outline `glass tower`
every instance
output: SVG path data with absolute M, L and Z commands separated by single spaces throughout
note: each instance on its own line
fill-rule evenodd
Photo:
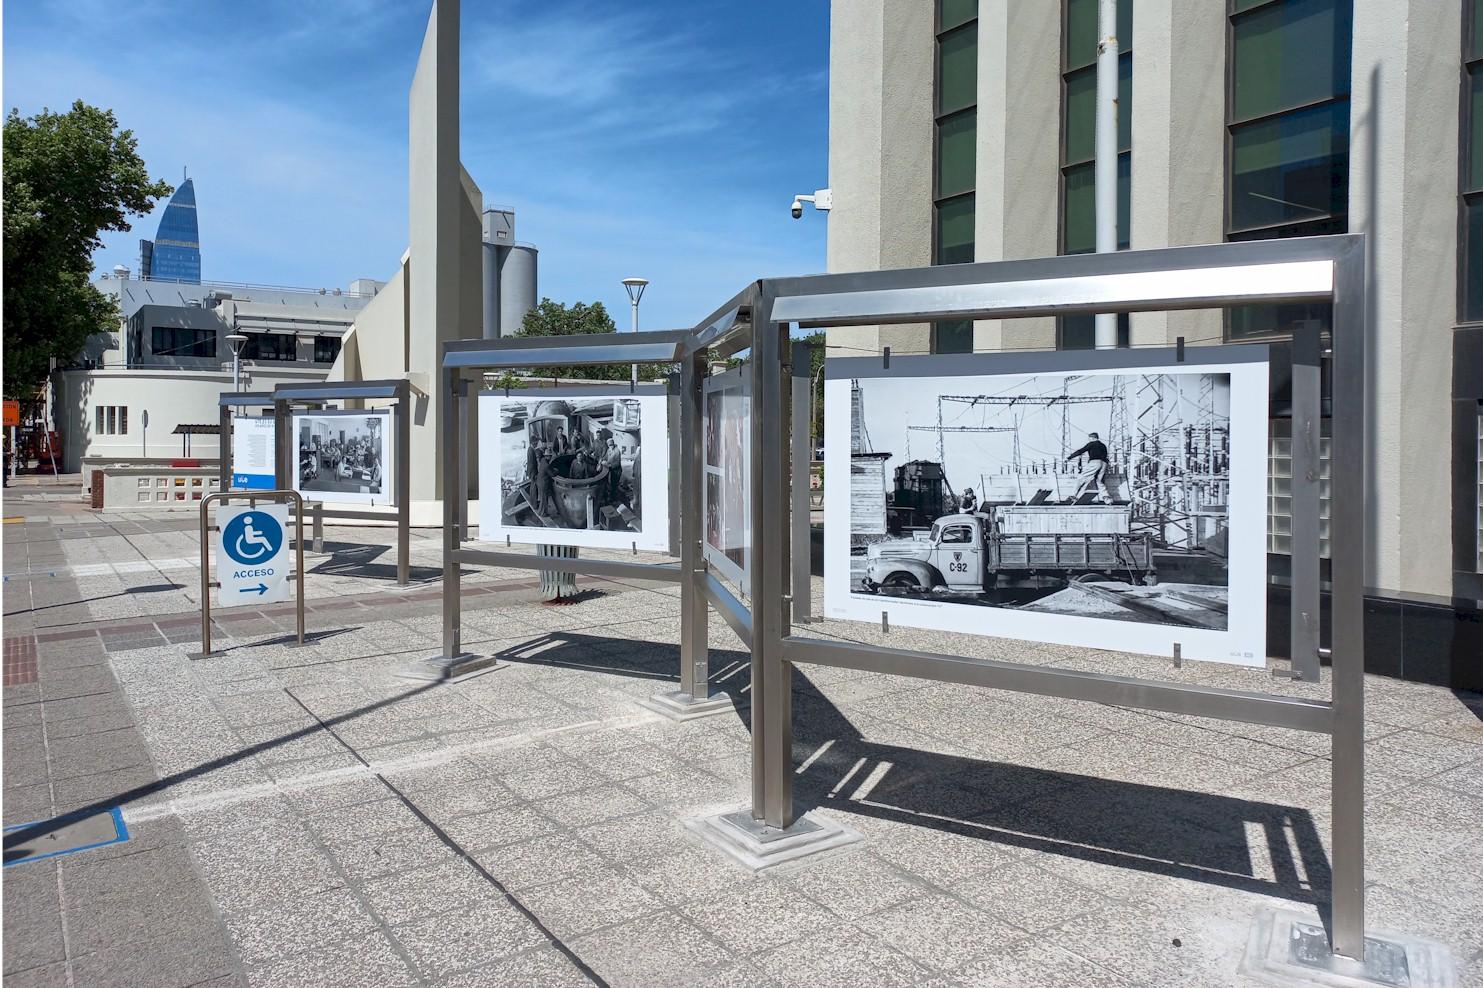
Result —
M 164 212 L 154 241 L 141 240 L 141 276 L 145 278 L 191 283 L 200 283 L 200 258 L 196 203 L 193 180 L 187 178 L 172 196 Z

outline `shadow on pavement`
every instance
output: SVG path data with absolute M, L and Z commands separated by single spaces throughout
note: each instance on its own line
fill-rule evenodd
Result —
M 534 637 L 494 653 L 497 659 L 514 663 L 599 672 L 623 676 L 675 683 L 679 681 L 680 648 L 675 644 L 599 637 L 570 632 L 556 631 Z M 711 648 L 710 653 L 710 683 L 712 696 L 723 694 L 730 698 L 744 723 L 748 720 L 742 712 L 747 705 L 750 676 L 750 658 L 749 653 Z
M 870 742 L 804 675 L 797 676 L 794 689 L 795 763 L 833 741 L 794 781 L 798 815 L 817 807 L 916 826 L 1003 845 L 1313 904 L 1328 926 L 1331 880 L 1330 864 L 1312 815 L 1305 809 L 1181 789 L 1172 789 Z M 1248 843 L 1257 838 L 1268 852 L 1260 869 Z
M 71 812 L 4 833 L 4 846 L 6 857 L 11 857 L 12 849 L 57 831 L 69 824 L 166 790 L 179 783 L 206 775 L 287 743 L 319 733 L 330 727 L 421 694 L 445 684 L 431 682 L 333 717 L 321 718 L 314 724 L 218 757 L 160 779 L 96 801 Z

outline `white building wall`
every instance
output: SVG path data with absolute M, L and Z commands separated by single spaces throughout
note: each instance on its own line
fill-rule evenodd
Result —
M 219 394 L 233 389 L 231 372 L 196 372 L 162 369 L 152 371 L 111 368 L 98 370 L 69 370 L 54 375 L 55 407 L 59 432 L 65 437 L 63 450 L 66 473 L 79 471 L 82 457 L 172 457 L 181 455 L 182 439 L 172 431 L 181 424 L 215 424 L 219 422 Z M 307 370 L 298 372 L 253 371 L 243 377 L 243 390 L 271 390 L 281 383 L 323 380 L 324 372 Z M 95 407 L 120 406 L 128 408 L 127 432 L 116 435 L 98 435 L 95 430 Z M 194 458 L 215 459 L 219 454 L 218 436 L 191 436 L 190 449 Z

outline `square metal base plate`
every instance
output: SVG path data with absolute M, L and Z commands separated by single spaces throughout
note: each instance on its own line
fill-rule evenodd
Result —
M 1385 931 L 1372 931 L 1364 936 L 1364 961 L 1332 954 L 1324 925 L 1309 916 L 1289 910 L 1264 906 L 1255 917 L 1241 966 L 1242 972 L 1266 983 L 1287 988 L 1453 988 L 1455 983 L 1453 962 L 1446 946 L 1419 938 Z
M 638 701 L 641 705 L 674 721 L 682 722 L 729 712 L 735 709 L 732 698 L 725 694 L 714 694 L 707 698 L 699 700 L 686 693 L 677 690 L 658 694 Z
M 785 829 L 772 828 L 753 818 L 747 809 L 685 821 L 685 826 L 699 838 L 751 871 L 759 872 L 837 849 L 864 840 L 861 834 L 828 818 L 804 816 Z
M 437 656 L 409 663 L 397 670 L 396 675 L 400 678 L 429 682 L 444 681 L 464 676 L 470 673 L 504 667 L 510 663 L 500 663 L 494 655 L 481 655 L 470 653 L 462 653 L 453 657 Z

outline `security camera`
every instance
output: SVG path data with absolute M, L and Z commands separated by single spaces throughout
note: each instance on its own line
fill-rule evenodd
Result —
M 832 191 L 828 189 L 821 189 L 810 195 L 796 195 L 791 203 L 790 213 L 794 219 L 801 219 L 803 212 L 803 202 L 813 203 L 817 211 L 828 212 L 832 206 Z

